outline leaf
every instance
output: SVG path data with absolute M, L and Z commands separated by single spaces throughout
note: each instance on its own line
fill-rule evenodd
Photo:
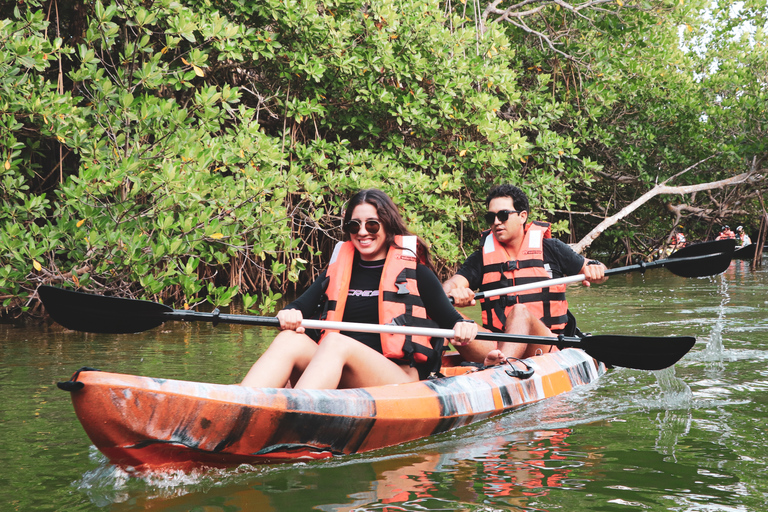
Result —
M 32 262 L 33 266 L 35 270 L 40 271 L 42 270 L 42 266 L 41 265 L 38 261 L 33 259 Z
M 204 73 L 203 69 L 193 64 L 192 65 L 192 66 L 196 75 L 199 77 L 204 77 Z
M 85 223 L 85 219 L 82 219 L 77 222 L 76 227 L 79 228 Z
M 460 157 L 464 157 L 466 155 L 467 151 L 468 150 L 464 149 L 460 151 L 459 154 Z
M 218 240 L 223 238 L 224 236 L 222 233 L 218 232 L 211 235 L 211 236 L 214 240 Z
M 9 160 L 6 160 L 4 165 L 5 169 L 6 170 L 10 170 L 11 165 Z
M 619 6 L 623 6 L 623 4 L 622 0 L 616 0 L 616 1 Z

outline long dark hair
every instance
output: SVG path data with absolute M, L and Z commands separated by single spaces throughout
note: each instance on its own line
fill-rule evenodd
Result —
M 370 204 L 376 209 L 379 220 L 385 233 L 385 241 L 387 245 L 403 248 L 395 244 L 394 240 L 396 235 L 414 235 L 407 228 L 398 208 L 387 194 L 377 189 L 364 189 L 356 193 L 348 202 L 343 221 L 344 225 L 350 221 L 354 209 L 361 204 Z M 418 237 L 418 252 L 417 257 L 420 262 L 433 270 L 428 247 L 422 238 Z M 349 235 L 345 232 L 344 239 L 349 241 Z

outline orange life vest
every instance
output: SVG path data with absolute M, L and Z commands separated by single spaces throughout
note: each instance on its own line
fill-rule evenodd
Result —
M 428 319 L 417 285 L 416 273 L 417 259 L 417 236 L 398 236 L 388 251 L 379 285 L 378 306 L 380 324 L 394 323 L 400 325 L 436 327 L 435 323 Z M 342 321 L 349 288 L 355 252 L 352 242 L 340 242 L 336 246 L 326 274 L 329 279 L 326 291 L 327 306 L 322 318 L 332 321 Z M 380 333 L 383 356 L 397 360 L 408 360 L 413 364 L 426 362 L 436 354 L 431 337 Z
M 543 262 L 543 238 L 551 238 L 550 224 L 535 221 L 526 225 L 524 238 L 517 261 L 509 261 L 504 249 L 490 232 L 486 237 L 483 244 L 483 278 L 480 290 L 485 291 L 530 283 L 553 278 Z M 493 331 L 502 332 L 510 309 L 517 303 L 522 303 L 549 328 L 554 331 L 562 330 L 566 325 L 568 320 L 567 314 L 568 306 L 565 296 L 566 284 L 525 291 L 518 294 L 490 298 L 481 300 L 483 326 Z
M 730 239 L 734 239 L 736 238 L 736 234 L 732 231 L 729 229 L 730 230 L 725 230 L 720 232 L 719 237 L 718 235 L 717 240 Z

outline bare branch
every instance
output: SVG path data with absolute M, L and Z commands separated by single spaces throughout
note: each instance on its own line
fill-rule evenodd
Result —
M 720 181 L 682 186 L 671 186 L 665 185 L 669 180 L 655 186 L 636 200 L 613 215 L 606 218 L 577 243 L 570 245 L 577 253 L 581 253 L 609 227 L 615 224 L 657 195 L 672 194 L 687 194 L 705 190 L 720 189 L 728 186 L 749 183 L 756 183 L 764 180 L 764 176 L 753 171 L 749 171 Z M 698 163 L 686 169 L 694 168 Z

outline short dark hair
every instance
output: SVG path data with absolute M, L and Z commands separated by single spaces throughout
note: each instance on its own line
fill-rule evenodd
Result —
M 491 188 L 486 199 L 486 207 L 488 207 L 492 199 L 500 197 L 510 197 L 513 201 L 514 208 L 519 211 L 525 211 L 529 212 L 529 204 L 527 196 L 520 188 L 509 184 L 502 184 Z

